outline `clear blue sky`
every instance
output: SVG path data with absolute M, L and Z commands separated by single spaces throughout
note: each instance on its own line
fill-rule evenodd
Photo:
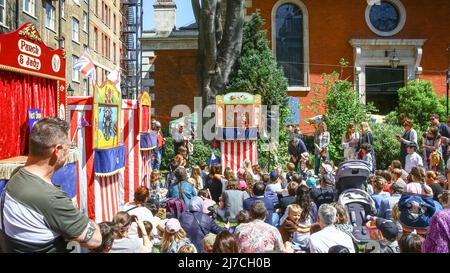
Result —
M 176 17 L 176 27 L 178 28 L 189 24 L 195 21 L 190 0 L 175 0 L 177 6 Z M 157 0 L 143 0 L 143 30 L 150 30 L 154 29 L 154 11 L 153 5 Z

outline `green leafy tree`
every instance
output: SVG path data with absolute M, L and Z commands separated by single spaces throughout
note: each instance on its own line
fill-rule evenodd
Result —
M 286 119 L 291 113 L 288 103 L 288 98 L 287 93 L 288 87 L 288 83 L 283 71 L 278 65 L 269 46 L 269 42 L 266 37 L 266 30 L 261 30 L 264 22 L 258 11 L 252 15 L 251 21 L 245 23 L 241 55 L 238 59 L 233 69 L 228 87 L 226 92 L 245 92 L 262 95 L 262 105 L 267 105 L 267 109 L 270 110 L 272 106 L 279 106 L 279 142 L 269 148 L 269 143 L 266 141 L 259 140 L 258 151 L 259 161 L 261 166 L 272 166 L 275 164 L 283 165 L 288 161 L 287 148 L 288 135 L 285 129 Z
M 402 118 L 407 117 L 413 121 L 415 128 L 421 131 L 426 131 L 427 127 L 430 126 L 429 117 L 430 114 L 436 113 L 445 118 L 446 108 L 446 98 L 438 98 L 433 88 L 431 81 L 419 80 L 408 81 L 408 85 L 398 90 L 399 102 L 397 109 L 386 116 L 386 123 L 401 125 Z
M 341 138 L 345 131 L 348 124 L 353 122 L 358 129 L 360 122 L 369 120 L 369 113 L 377 111 L 371 104 L 365 105 L 361 103 L 359 94 L 353 89 L 353 83 L 349 81 L 341 79 L 342 71 L 348 64 L 345 60 L 341 59 L 341 73 L 335 71 L 330 74 L 322 74 L 323 81 L 322 86 L 325 88 L 326 94 L 324 103 L 325 107 L 325 114 L 323 118 L 327 126 L 331 136 L 331 142 L 329 148 L 330 158 L 337 164 L 343 160 L 343 148 L 341 144 Z

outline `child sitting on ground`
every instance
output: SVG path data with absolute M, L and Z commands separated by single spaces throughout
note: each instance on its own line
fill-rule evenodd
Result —
M 295 232 L 301 233 L 305 233 L 309 232 L 309 227 L 306 227 L 299 224 L 299 222 L 302 211 L 301 207 L 297 204 L 292 204 L 287 207 L 288 215 L 286 219 L 279 228 L 280 233 L 285 244 L 287 246 L 291 244 Z M 292 247 L 295 249 L 295 246 Z

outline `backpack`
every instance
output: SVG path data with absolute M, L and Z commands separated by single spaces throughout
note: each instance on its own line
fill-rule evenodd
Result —
M 179 190 L 179 194 L 180 198 L 172 198 L 166 201 L 166 208 L 167 218 L 175 218 L 179 219 L 182 213 L 186 211 L 187 211 L 186 206 L 184 200 L 184 194 L 182 190 L 181 185 L 182 181 L 178 184 Z
M 430 225 L 432 217 L 436 211 L 436 207 L 433 201 L 432 197 L 422 196 L 424 195 L 403 194 L 400 199 L 398 203 L 400 214 L 400 222 L 404 225 L 408 227 L 415 228 L 426 228 Z

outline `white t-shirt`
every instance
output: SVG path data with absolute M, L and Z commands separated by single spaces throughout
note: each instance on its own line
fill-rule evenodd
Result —
M 147 208 L 146 207 L 138 206 L 138 207 L 131 210 L 127 212 L 128 214 L 137 216 L 143 221 L 147 221 L 151 222 L 153 226 L 152 233 L 155 237 L 158 233 L 155 222 L 156 222 L 154 216 L 153 216 L 151 211 Z M 134 222 L 133 222 L 129 231 L 128 235 L 130 238 L 134 238 L 138 237 L 138 233 L 137 231 L 138 227 L 136 223 Z M 128 203 L 123 206 L 122 211 L 126 211 L 136 206 L 134 203 Z
M 343 246 L 349 249 L 350 253 L 355 253 L 353 242 L 351 237 L 345 233 L 336 229 L 334 225 L 323 228 L 321 231 L 315 233 L 310 236 L 310 253 L 328 253 L 329 249 L 334 246 L 339 245 Z
M 409 173 L 410 173 L 412 168 L 418 166 L 423 166 L 423 161 L 421 157 L 415 152 L 412 154 L 408 154 L 405 159 L 405 171 Z

